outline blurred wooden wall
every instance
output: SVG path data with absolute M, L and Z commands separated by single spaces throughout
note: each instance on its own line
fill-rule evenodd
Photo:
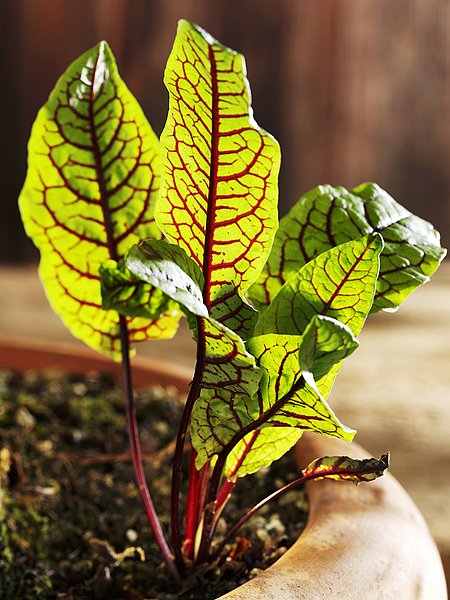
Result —
M 182 17 L 194 20 L 223 42 L 245 54 L 252 87 L 256 120 L 280 140 L 284 156 L 280 183 L 282 213 L 304 192 L 318 183 L 328 182 L 352 187 L 365 180 L 376 180 L 411 210 L 432 221 L 440 228 L 446 244 L 450 244 L 450 1 L 441 0 L 237 0 L 0 0 L 1 135 L 1 174 L 0 261 L 24 260 L 35 255 L 20 226 L 16 204 L 25 173 L 26 143 L 32 121 L 59 75 L 73 59 L 101 39 L 107 39 L 116 55 L 122 75 L 140 101 L 155 130 L 160 134 L 165 118 L 168 98 L 162 83 L 162 74 L 175 32 L 177 20 Z

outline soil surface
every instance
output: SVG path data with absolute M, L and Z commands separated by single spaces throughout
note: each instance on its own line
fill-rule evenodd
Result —
M 121 391 L 111 378 L 94 373 L 85 376 L 33 375 L 20 376 L 10 372 L 0 372 L 0 600 L 30 600 L 51 599 L 72 600 L 213 599 L 243 583 L 279 558 L 293 542 L 304 525 L 306 502 L 303 491 L 291 491 L 252 518 L 217 564 L 184 582 L 181 590 L 169 583 L 137 496 L 127 444 Z M 174 394 L 156 387 L 137 394 L 137 407 L 146 471 L 164 529 L 168 531 L 168 511 L 173 441 L 181 412 L 181 402 Z M 246 510 L 273 491 L 298 476 L 292 458 L 286 457 L 270 468 L 240 480 L 218 527 L 217 541 Z

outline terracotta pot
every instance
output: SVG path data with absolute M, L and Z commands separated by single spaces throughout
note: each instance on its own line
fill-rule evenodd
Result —
M 0 366 L 21 372 L 49 369 L 58 369 L 67 373 L 81 373 L 96 370 L 121 378 L 121 364 L 114 362 L 110 359 L 86 347 L 56 342 L 49 342 L 31 341 L 22 339 L 0 338 Z M 182 394 L 187 394 L 191 374 L 189 370 L 178 367 L 175 369 L 166 362 L 133 358 L 133 382 L 136 387 L 144 387 L 156 382 L 163 387 L 173 386 Z
M 222 597 L 218 600 L 292 600 L 302 598 L 309 600 L 447 600 L 446 585 L 440 557 L 423 518 L 414 503 L 395 479 L 388 474 L 376 481 L 355 487 L 352 483 L 322 480 L 309 483 L 307 488 L 310 504 L 310 513 L 307 527 L 294 545 L 272 566 L 256 578 Z M 87 349 L 74 349 L 66 345 L 47 345 L 0 339 L 0 366 L 21 371 L 54 368 L 59 368 L 71 373 L 97 369 L 120 376 L 120 366 Z M 360 446 L 305 433 L 296 448 L 299 465 L 304 466 L 319 456 L 344 454 L 362 458 L 369 455 Z M 163 386 L 172 385 L 182 393 L 188 389 L 189 373 L 154 361 L 134 360 L 134 380 L 137 387 L 157 383 Z

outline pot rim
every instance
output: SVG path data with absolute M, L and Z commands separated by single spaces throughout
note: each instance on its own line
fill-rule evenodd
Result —
M 282 600 L 306 599 L 349 600 L 447 600 L 444 571 L 436 545 L 420 512 L 409 496 L 392 475 L 387 474 L 375 481 L 356 486 L 349 482 L 325 480 L 310 482 L 307 486 L 310 509 L 308 524 L 298 539 L 280 559 L 258 576 L 217 600 L 267 600 L 271 598 Z M 60 369 L 72 373 L 99 369 L 121 379 L 120 365 L 88 348 L 62 343 L 0 337 L 0 367 L 22 372 L 46 369 Z M 192 374 L 185 368 L 148 358 L 133 358 L 133 378 L 137 388 L 153 383 L 156 377 L 161 387 L 175 387 L 180 394 L 187 392 Z M 319 456 L 344 454 L 357 458 L 367 457 L 369 453 L 356 444 L 308 433 L 303 435 L 296 448 L 297 461 L 301 468 Z
M 388 473 L 376 480 L 356 486 L 350 482 L 328 480 L 310 481 L 306 487 L 310 504 L 310 511 L 307 526 L 297 540 L 279 560 L 253 580 L 223 596 L 219 600 L 266 600 L 270 598 L 289 600 L 300 598 L 311 600 L 446 600 L 447 596 L 444 572 L 437 548 L 423 517 L 410 497 L 393 476 Z M 317 457 L 327 455 L 349 455 L 355 458 L 366 458 L 370 456 L 365 449 L 353 442 L 349 443 L 306 432 L 296 446 L 296 460 L 302 469 Z

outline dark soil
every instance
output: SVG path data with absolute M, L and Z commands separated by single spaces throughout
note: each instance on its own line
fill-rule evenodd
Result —
M 281 556 L 297 536 L 305 521 L 305 497 L 301 491 L 290 492 L 252 518 L 218 564 L 185 583 L 181 591 L 168 582 L 136 491 L 127 446 L 121 389 L 110 378 L 94 373 L 85 376 L 31 375 L 22 376 L 8 372 L 0 372 L 0 600 L 74 599 L 78 600 L 209 599 L 216 598 L 254 576 Z M 138 419 L 147 474 L 164 529 L 168 531 L 168 503 L 173 442 L 181 411 L 181 404 L 175 393 L 156 387 L 137 395 Z M 292 460 L 288 456 L 267 469 L 240 480 L 219 525 L 217 539 L 249 508 L 275 489 L 298 476 Z

